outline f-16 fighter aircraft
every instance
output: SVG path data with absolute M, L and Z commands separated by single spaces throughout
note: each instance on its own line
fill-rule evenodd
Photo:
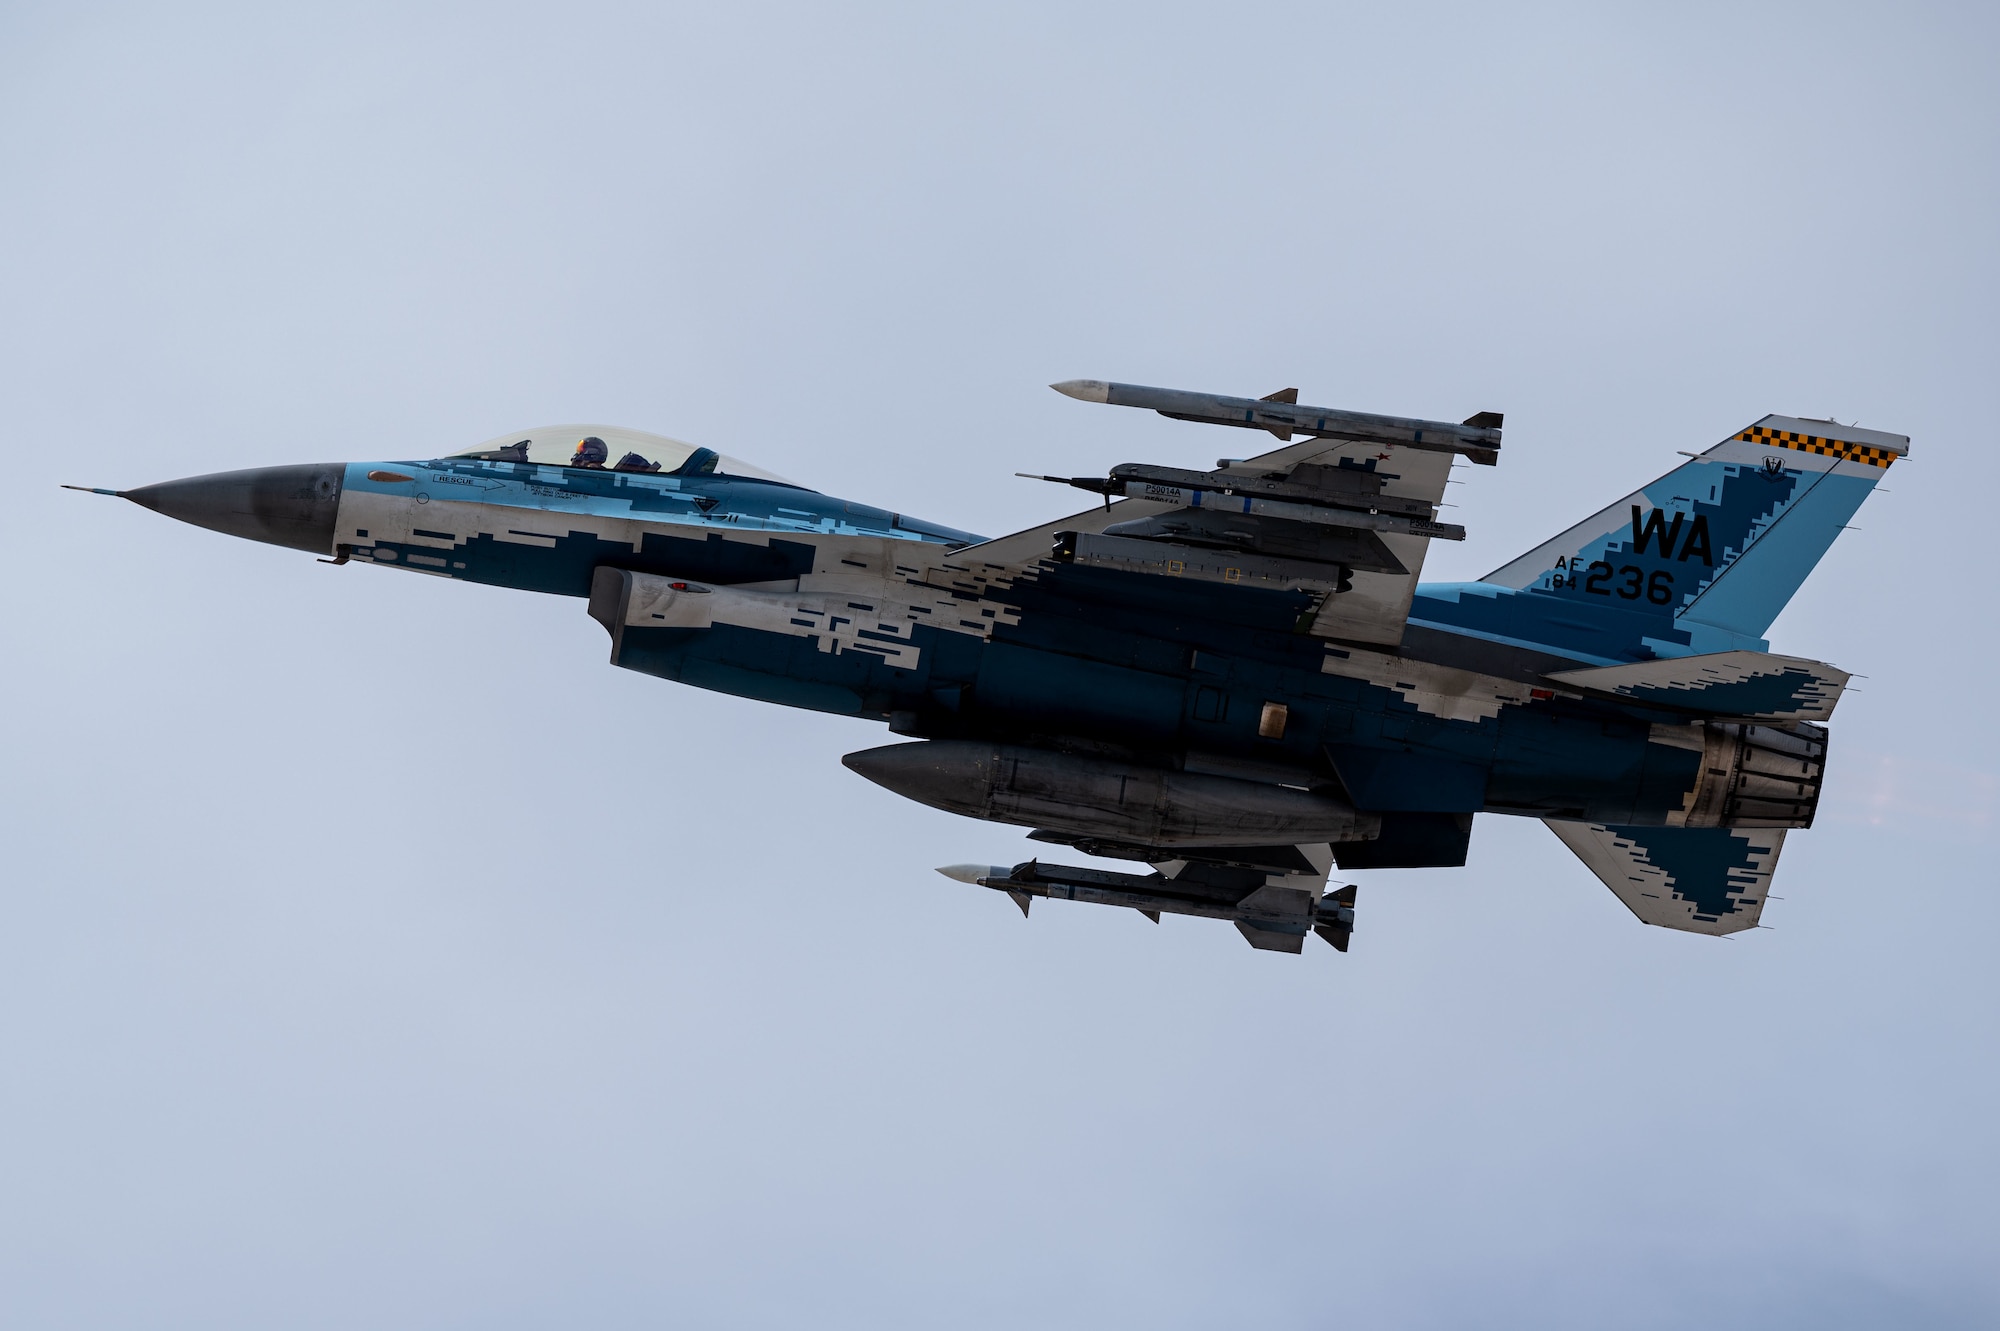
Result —
M 712 453 L 650 434 L 580 424 L 525 431 L 440 459 L 264 467 L 111 492 L 181 521 L 330 558 L 579 598 L 610 636 L 612 664 L 707 689 L 885 723 L 903 741 L 846 755 L 850 770 L 934 808 L 1029 828 L 1032 840 L 1127 864 L 1120 872 L 1043 861 L 940 870 L 1029 904 L 1046 897 L 1230 920 L 1256 948 L 1298 953 L 1313 932 L 1345 952 L 1354 927 L 1355 889 L 1327 881 L 1339 871 L 1464 865 L 1476 812 L 1538 817 L 1645 923 L 1717 936 L 1756 926 L 1788 830 L 1811 826 L 1821 787 L 1829 716 L 1850 676 L 1828 664 L 1771 653 L 1763 633 L 1909 440 L 1832 422 L 1767 416 L 1473 583 L 1419 584 L 1429 543 L 1465 537 L 1437 514 L 1453 465 L 1497 462 L 1503 417 L 1484 411 L 1457 425 L 1298 405 L 1295 389 L 1252 400 L 1086 380 L 1053 385 L 1072 398 L 1275 435 L 1276 449 L 1203 467 L 1130 462 L 1103 476 L 1046 477 L 1093 493 L 1087 509 L 996 540 L 822 494 Z

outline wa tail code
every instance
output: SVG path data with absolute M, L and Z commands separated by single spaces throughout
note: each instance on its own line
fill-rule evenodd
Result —
M 1634 504 L 1631 509 L 1634 554 L 1645 554 L 1651 541 L 1657 540 L 1661 560 L 1673 558 L 1686 515 L 1676 512 L 1670 526 L 1666 523 L 1663 510 L 1656 508 L 1642 520 L 1642 509 Z M 1696 514 L 1690 526 L 1686 542 L 1680 545 L 1679 562 L 1683 562 L 1698 554 L 1705 566 L 1714 567 L 1706 515 Z

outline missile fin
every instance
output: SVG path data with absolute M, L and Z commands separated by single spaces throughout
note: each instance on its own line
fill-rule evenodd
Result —
M 1252 947 L 1261 950 L 1279 951 L 1296 954 L 1303 951 L 1304 931 L 1296 933 L 1245 920 L 1239 919 L 1233 923 Z
M 1029 918 L 1030 914 L 1031 896 L 1024 892 L 1016 890 L 1010 890 L 1006 893 L 1019 907 L 1024 918 Z
M 1338 951 L 1345 953 L 1349 950 L 1353 929 L 1353 915 L 1357 892 L 1356 885 L 1348 884 L 1323 897 L 1319 905 L 1320 918 L 1313 928 L 1315 932 Z
M 1139 908 L 1139 913 L 1147 917 L 1156 925 L 1160 923 L 1161 916 L 1159 911 L 1150 909 Z
M 1288 387 L 1266 395 L 1258 400 L 1293 405 L 1298 403 L 1298 388 Z M 1274 436 L 1283 442 L 1290 442 L 1293 437 L 1293 432 L 1290 428 L 1281 426 L 1267 427 Z

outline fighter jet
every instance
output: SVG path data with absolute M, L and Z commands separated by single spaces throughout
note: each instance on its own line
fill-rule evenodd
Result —
M 1268 434 L 1277 447 L 1203 468 L 1186 459 L 1119 465 L 1105 475 L 1040 477 L 1091 493 L 1083 510 L 997 540 L 823 494 L 697 446 L 596 424 L 524 430 L 442 458 L 265 467 L 103 492 L 215 531 L 357 563 L 577 598 L 609 635 L 611 664 L 709 690 L 882 723 L 901 741 L 846 755 L 848 769 L 903 796 L 956 814 L 1028 828 L 1031 841 L 1123 864 L 1118 870 L 1046 862 L 950 866 L 942 874 L 1009 895 L 1025 915 L 1038 897 L 1229 920 L 1255 948 L 1298 953 L 1311 933 L 1346 952 L 1354 929 L 1355 885 L 1329 883 L 1337 871 L 1464 866 L 1476 813 L 1539 818 L 1645 924 L 1720 936 L 1757 926 L 1788 830 L 1810 827 L 1821 792 L 1830 715 L 1850 676 L 1829 664 L 1773 653 L 1763 634 L 1909 440 L 1827 421 L 1768 415 L 1472 583 L 1420 583 L 1430 542 L 1465 538 L 1438 514 L 1454 466 L 1497 463 L 1504 421 L 1489 411 L 1455 424 L 1300 405 L 1292 389 L 1259 400 L 1079 379 L 1053 386 L 1072 398 Z

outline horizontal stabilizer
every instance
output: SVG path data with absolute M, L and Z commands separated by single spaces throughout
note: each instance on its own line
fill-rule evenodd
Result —
M 1550 819 L 1546 825 L 1645 923 L 1688 932 L 1721 935 L 1756 927 L 1783 844 L 1784 829 L 1621 827 Z
M 1732 651 L 1554 673 L 1546 678 L 1569 687 L 1712 716 L 1778 721 L 1828 720 L 1851 674 L 1820 662 L 1747 650 Z

